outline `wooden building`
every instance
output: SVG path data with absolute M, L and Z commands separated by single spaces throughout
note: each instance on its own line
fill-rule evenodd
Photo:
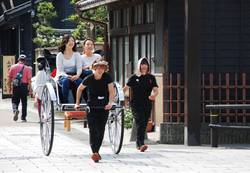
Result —
M 206 104 L 233 104 L 231 103 L 243 104 L 250 103 L 250 55 L 249 51 L 250 37 L 250 1 L 242 0 L 198 0 L 194 1 L 184 0 L 89 0 L 80 2 L 75 6 L 79 14 L 85 11 L 100 5 L 107 5 L 107 9 L 109 13 L 109 59 L 114 80 L 119 81 L 123 86 L 126 82 L 129 76 L 126 76 L 127 64 L 131 63 L 132 67 L 129 73 L 131 73 L 135 70 L 138 59 L 142 57 L 147 57 L 151 63 L 151 73 L 156 76 L 159 87 L 159 95 L 154 104 L 154 111 L 151 117 L 157 125 L 164 123 L 183 123 L 187 124 L 196 119 L 191 117 L 191 120 L 184 120 L 189 119 L 187 114 L 192 114 L 192 112 L 184 112 L 191 109 L 196 109 L 200 112 L 198 118 L 198 122 L 205 123 L 209 123 L 209 110 L 204 109 Z M 250 114 L 248 110 L 223 110 L 219 112 L 219 122 L 224 123 L 248 123 L 250 120 Z M 192 90 L 192 82 L 197 83 L 193 86 L 197 88 Z M 200 57 L 197 59 L 192 59 L 192 55 Z M 187 83 L 190 91 L 187 95 Z M 198 99 L 192 101 L 192 97 L 198 97 Z M 195 102 L 194 106 L 191 102 Z

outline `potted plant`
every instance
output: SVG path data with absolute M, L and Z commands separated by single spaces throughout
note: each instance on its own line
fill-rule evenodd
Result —
M 152 119 L 149 119 L 146 129 L 147 132 L 151 132 L 153 128 L 154 123 L 150 120 Z

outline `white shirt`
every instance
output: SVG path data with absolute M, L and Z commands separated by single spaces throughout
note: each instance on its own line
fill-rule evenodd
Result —
M 42 93 L 44 85 L 42 85 L 46 83 L 46 72 L 43 70 L 39 70 L 36 75 L 36 77 L 33 90 L 36 94 L 35 96 L 40 100 L 41 100 Z
M 82 59 L 82 67 L 89 66 L 87 65 L 92 65 L 95 59 L 97 58 L 101 58 L 102 57 L 98 54 L 93 54 L 93 56 L 92 57 L 88 57 L 85 55 L 81 55 Z
M 62 52 L 60 52 L 59 54 L 58 52 L 56 59 L 56 63 L 57 71 L 55 79 L 57 81 L 59 77 L 59 76 L 63 76 L 65 73 L 74 72 L 72 73 L 82 72 L 82 60 L 81 55 L 77 52 L 73 52 L 72 57 L 69 59 L 68 60 L 64 58 Z

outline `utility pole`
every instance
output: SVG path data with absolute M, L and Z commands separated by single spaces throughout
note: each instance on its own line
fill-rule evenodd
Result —
M 32 72 L 32 76 L 36 75 L 35 74 L 35 68 L 34 64 L 35 60 L 35 44 L 33 43 L 33 39 L 35 36 L 35 32 L 33 26 L 34 21 L 33 21 L 35 16 L 34 1 L 35 0 L 31 0 L 31 8 L 30 12 L 31 16 L 31 62 Z

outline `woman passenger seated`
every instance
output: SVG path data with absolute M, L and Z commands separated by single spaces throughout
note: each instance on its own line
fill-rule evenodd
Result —
M 71 85 L 75 85 L 77 89 L 80 84 L 81 84 L 82 80 L 80 76 L 82 72 L 82 62 L 81 55 L 77 52 L 76 51 L 76 46 L 75 39 L 72 35 L 68 34 L 65 34 L 58 48 L 58 52 L 56 59 L 56 64 L 57 70 L 55 79 L 59 84 L 62 88 L 63 103 L 67 103 L 69 102 L 68 97 L 70 86 Z
M 84 50 L 82 56 L 81 54 L 82 60 L 82 73 L 80 77 L 83 79 L 87 76 L 91 74 L 93 74 L 93 72 L 91 68 L 91 66 L 96 58 L 101 58 L 101 55 L 94 53 L 93 54 L 94 47 L 95 49 L 95 44 L 93 39 L 89 38 L 88 38 L 83 41 L 83 46 Z M 83 91 L 83 97 L 87 103 L 88 96 L 86 95 L 88 95 L 87 86 Z

